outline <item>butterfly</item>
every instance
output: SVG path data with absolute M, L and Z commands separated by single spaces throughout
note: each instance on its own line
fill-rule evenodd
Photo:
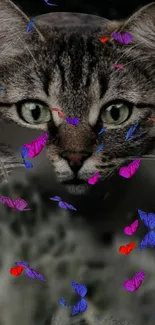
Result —
M 115 40 L 122 44 L 128 44 L 133 40 L 133 36 L 129 33 L 127 32 L 123 33 L 119 33 L 113 32 L 111 35 Z
M 14 210 L 24 211 L 33 210 L 31 209 L 25 209 L 26 205 L 27 207 L 27 202 L 24 200 L 20 198 L 18 198 L 14 200 L 9 198 L 10 197 L 4 196 L 0 196 L 0 203 L 2 203 L 7 206 Z
M 71 205 L 66 202 L 62 201 L 61 198 L 62 197 L 56 196 L 53 197 L 49 199 L 55 201 L 59 201 L 58 206 L 64 209 L 68 209 L 66 208 L 77 211 L 77 209 Z
M 140 136 L 145 133 L 147 133 L 145 131 L 140 133 L 141 134 L 138 134 L 134 136 L 133 135 L 133 134 L 138 126 L 139 124 L 139 122 L 137 122 L 137 123 L 130 127 L 130 128 L 127 132 L 126 136 L 126 140 L 129 141 Z
M 58 6 L 55 4 L 49 3 L 48 0 L 43 0 L 50 6 Z
M 85 312 L 88 306 L 88 305 L 85 299 L 82 298 L 81 300 L 77 302 L 77 303 L 74 307 L 72 312 L 72 316 L 74 316 L 80 312 Z
M 22 146 L 21 151 L 21 155 L 23 159 L 24 164 L 27 169 L 29 169 L 33 167 L 33 164 L 24 158 L 26 158 L 28 154 L 28 148 L 23 148 Z
M 84 284 L 79 284 L 73 281 L 71 281 L 72 285 L 72 286 L 75 291 L 79 296 L 84 297 L 86 294 L 88 290 L 87 289 L 86 285 Z
M 136 244 L 135 242 L 131 242 L 125 246 L 120 246 L 119 251 L 121 254 L 126 255 L 128 254 L 135 248 Z
M 24 269 L 24 267 L 22 266 L 18 266 L 10 269 L 10 274 L 14 275 L 15 276 L 19 276 L 22 272 Z
M 65 299 L 62 297 L 62 299 L 61 297 L 59 301 L 60 305 L 61 305 L 67 308 L 73 308 L 75 306 L 68 306 L 66 303 Z
M 46 144 L 48 136 L 48 135 L 49 134 L 45 133 L 41 135 L 34 140 L 30 143 L 25 144 L 24 143 L 23 148 L 27 148 L 28 150 L 28 152 L 27 157 L 32 158 L 33 158 L 39 155 L 42 150 Z
M 120 69 L 124 67 L 124 64 L 112 64 L 112 66 L 118 69 Z
M 106 38 L 102 38 L 99 40 L 103 43 L 107 42 L 109 39 L 108 37 L 104 37 Z
M 99 135 L 105 131 L 107 127 L 105 125 L 105 128 L 104 126 L 98 134 Z
M 101 144 L 96 150 L 96 152 L 99 152 L 104 146 L 104 144 Z
M 59 110 L 61 109 L 55 108 L 49 108 L 50 110 L 58 112 L 58 116 L 61 118 L 65 118 L 65 115 Z
M 26 29 L 26 32 L 30 32 L 31 28 L 33 27 L 34 23 L 37 18 L 35 18 L 29 22 Z
M 144 237 L 140 244 L 140 245 L 139 249 L 142 250 L 147 247 L 155 247 L 155 232 L 151 230 L 151 231 L 148 232 Z
M 73 125 L 77 125 L 79 122 L 79 118 L 72 118 L 74 119 L 70 118 L 66 118 L 65 120 L 67 120 L 65 121 Z
M 127 178 L 127 179 L 132 177 L 133 176 L 134 176 L 138 169 L 140 165 L 140 160 L 139 158 L 135 160 L 127 166 L 121 167 L 119 171 L 119 175 L 125 178 Z
M 25 275 L 27 275 L 31 280 L 32 278 L 32 280 L 37 278 L 42 281 L 46 281 L 44 277 L 39 273 L 35 270 L 29 267 L 30 265 L 26 262 L 16 262 L 16 266 L 17 265 L 25 267 Z
M 155 226 L 155 214 L 151 213 L 148 213 L 148 214 L 145 212 L 141 210 L 138 210 L 139 215 L 141 220 L 144 222 L 145 226 L 151 229 L 153 229 Z
M 123 286 L 125 290 L 133 292 L 137 290 L 138 290 L 139 286 L 140 287 L 144 280 L 145 274 L 145 270 L 144 272 L 143 270 L 135 274 L 135 276 L 130 280 L 128 280 L 124 281 Z
M 99 173 L 97 171 L 92 177 L 88 179 L 88 183 L 92 185 L 96 184 L 98 180 L 99 177 Z
M 2 90 L 4 89 L 0 87 L 0 92 L 4 91 Z
M 138 227 L 138 222 L 139 224 L 138 220 L 135 220 L 131 225 L 124 228 L 124 233 L 131 236 L 132 235 L 135 233 Z

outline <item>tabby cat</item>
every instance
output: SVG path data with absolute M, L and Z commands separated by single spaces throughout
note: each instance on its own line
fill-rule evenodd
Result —
M 0 0 L 0 86 L 4 89 L 0 94 L 0 107 L 1 119 L 11 120 L 23 127 L 41 130 L 49 133 L 49 139 L 47 145 L 47 156 L 55 170 L 58 179 L 71 193 L 80 194 L 86 192 L 89 187 L 87 180 L 98 170 L 103 180 L 118 166 L 126 159 L 137 156 L 142 150 L 144 154 L 152 154 L 154 150 L 155 135 L 152 121 L 146 119 L 154 116 L 155 94 L 154 90 L 155 82 L 155 3 L 151 3 L 139 10 L 126 21 L 116 22 L 111 22 L 103 18 L 86 14 L 74 13 L 50 13 L 38 16 L 30 32 L 26 32 L 26 27 L 30 20 L 14 3 L 8 0 Z M 113 31 L 118 32 L 130 32 L 133 36 L 133 41 L 127 45 L 123 45 L 114 40 L 110 36 Z M 125 141 L 125 133 L 136 121 L 140 122 L 139 132 L 146 131 L 143 135 L 129 142 Z M 49 108 L 59 108 L 68 117 L 78 117 L 81 122 L 76 126 L 71 125 L 58 116 L 57 112 L 50 111 Z M 124 64 L 124 69 L 117 69 L 113 67 L 113 63 Z M 99 40 L 103 37 L 109 37 L 109 42 L 103 43 Z M 98 146 L 103 143 L 105 148 L 96 153 Z M 106 132 L 98 135 L 103 126 L 107 127 Z

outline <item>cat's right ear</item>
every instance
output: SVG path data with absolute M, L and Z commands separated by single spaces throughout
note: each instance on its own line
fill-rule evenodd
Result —
M 16 55 L 21 55 L 25 50 L 28 44 L 30 51 L 30 38 L 34 37 L 33 38 L 32 42 L 36 42 L 36 38 L 38 40 L 44 41 L 44 39 L 42 35 L 38 29 L 34 27 L 35 30 L 33 34 L 29 33 L 26 32 L 26 28 L 30 20 L 12 1 L 8 0 L 0 0 L 0 64 L 5 61 L 9 59 L 7 58 L 18 56 Z

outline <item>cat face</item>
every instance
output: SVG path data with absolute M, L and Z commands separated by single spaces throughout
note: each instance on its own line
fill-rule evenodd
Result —
M 0 44 L 0 81 L 4 91 L 0 93 L 0 108 L 1 118 L 11 120 L 24 127 L 42 130 L 50 134 L 46 148 L 47 156 L 55 170 L 58 179 L 72 193 L 82 193 L 89 189 L 88 179 L 98 170 L 102 181 L 112 172 L 126 160 L 137 156 L 140 152 L 147 153 L 152 153 L 154 149 L 155 134 L 152 122 L 146 118 L 154 117 L 155 97 L 154 89 L 155 85 L 155 47 L 153 43 L 155 36 L 155 17 L 154 12 L 155 4 L 144 7 L 135 14 L 125 23 L 110 22 L 102 18 L 94 16 L 81 14 L 53 13 L 37 17 L 35 25 L 30 32 L 26 32 L 26 28 L 29 21 L 25 15 L 11 3 L 6 5 L 6 1 L 0 0 L 0 18 L 2 29 L 0 34 L 3 38 L 3 44 Z M 129 31 L 134 38 L 131 44 L 123 45 L 111 39 L 105 43 L 100 42 L 100 38 L 110 36 L 112 32 L 117 30 L 122 32 Z M 146 132 L 141 136 L 132 141 L 125 141 L 126 131 L 139 120 L 140 125 L 138 132 Z M 78 125 L 72 125 L 66 122 L 64 118 L 59 117 L 56 111 L 49 110 L 49 108 L 59 108 L 66 117 L 78 117 L 80 121 Z M 113 67 L 114 63 L 125 65 L 121 70 Z M 105 132 L 98 135 L 103 126 L 107 127 Z M 98 153 L 98 148 L 101 144 L 105 145 Z M 10 23 L 10 32 L 7 31 Z

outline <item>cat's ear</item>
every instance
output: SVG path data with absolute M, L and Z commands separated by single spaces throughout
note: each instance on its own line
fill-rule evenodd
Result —
M 9 57 L 13 57 L 23 53 L 27 44 L 30 44 L 30 38 L 34 37 L 32 38 L 38 37 L 43 40 L 43 38 L 39 31 L 38 31 L 36 27 L 35 30 L 33 34 L 33 36 L 29 33 L 26 32 L 26 28 L 30 20 L 12 1 L 8 0 L 0 0 L 0 61 L 5 60 Z
M 123 33 L 124 32 L 128 32 L 133 36 L 133 40 L 132 44 L 139 44 L 139 47 L 141 47 L 144 49 L 150 49 L 155 50 L 155 2 L 153 2 L 149 4 L 136 11 L 133 15 L 120 25 L 118 25 L 118 27 L 116 23 L 116 30 L 115 31 Z

